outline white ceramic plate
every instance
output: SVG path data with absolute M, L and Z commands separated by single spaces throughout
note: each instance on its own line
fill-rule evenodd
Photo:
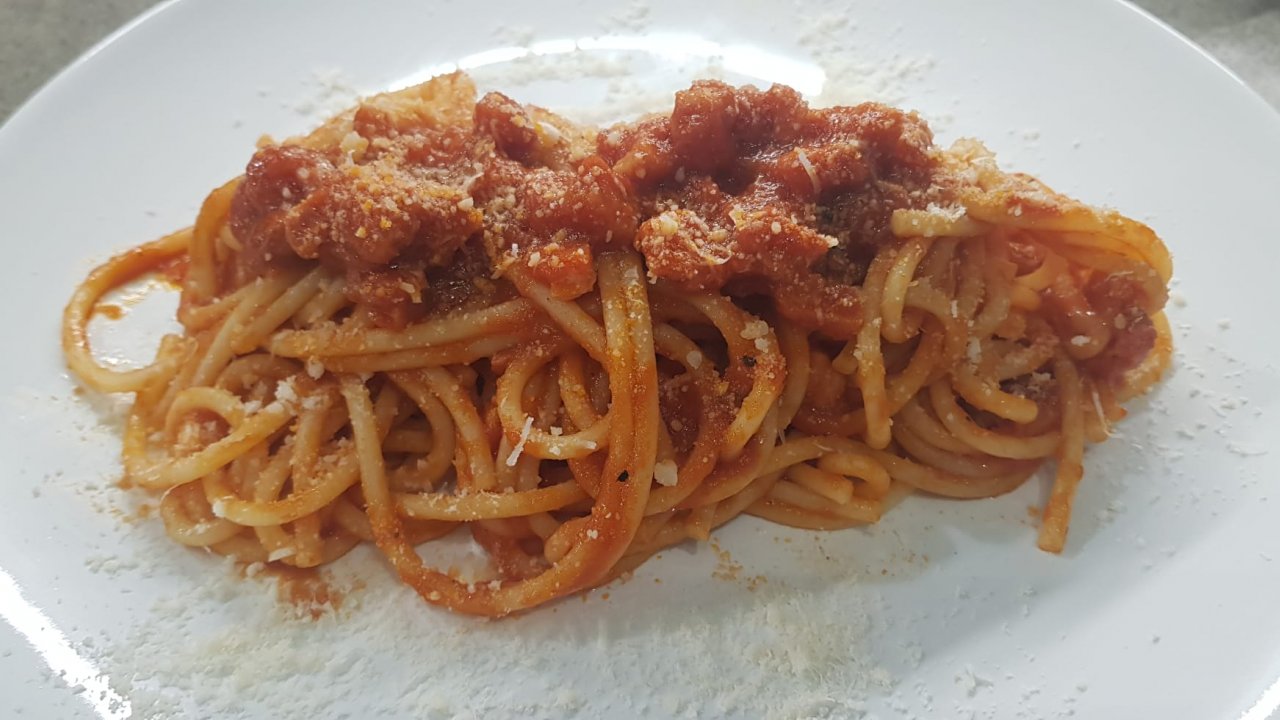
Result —
M 76 63 L 0 129 L 0 206 L 6 255 L 0 290 L 5 316 L 0 368 L 0 627 L 0 715 L 56 716 L 489 717 L 1108 717 L 1266 718 L 1280 702 L 1280 557 L 1277 341 L 1272 311 L 1280 187 L 1280 117 L 1230 75 L 1159 23 L 1118 2 L 729 2 L 634 4 L 605 9 L 584 0 L 473 3 L 185 0 L 153 12 Z M 60 308 L 92 262 L 191 221 L 205 192 L 242 169 L 257 135 L 299 132 L 349 96 L 418 80 L 454 62 L 472 69 L 485 85 L 594 120 L 650 109 L 695 75 L 787 82 L 828 102 L 876 96 L 922 110 L 944 142 L 969 133 L 987 140 L 1003 162 L 1091 202 L 1112 205 L 1155 226 L 1175 254 L 1177 277 L 1171 311 L 1179 349 L 1173 375 L 1122 423 L 1119 437 L 1091 451 L 1066 554 L 1037 552 L 1027 506 L 1040 504 L 1045 487 L 1035 482 L 1002 499 L 965 503 L 913 497 L 873 529 L 829 534 L 794 532 L 743 518 L 717 534 L 717 545 L 675 548 L 622 584 L 499 624 L 474 621 L 429 608 L 396 583 L 373 552 L 356 551 L 333 571 L 333 584 L 348 588 L 343 609 L 314 621 L 286 620 L 269 582 L 241 579 L 216 559 L 169 545 L 155 520 L 133 520 L 140 498 L 119 491 L 112 403 L 74 395 L 56 343 Z M 107 352 L 143 358 L 171 310 L 171 301 L 152 298 L 100 337 Z

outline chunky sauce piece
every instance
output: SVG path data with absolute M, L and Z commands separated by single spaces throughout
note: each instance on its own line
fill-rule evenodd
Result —
M 377 96 L 307 139 L 262 148 L 254 155 L 234 196 L 229 225 L 242 249 L 240 282 L 301 258 L 318 260 L 345 273 L 350 299 L 367 307 L 381 325 L 400 326 L 428 312 L 432 269 L 450 268 L 482 278 L 506 275 L 513 264 L 563 298 L 580 296 L 595 285 L 593 255 L 612 246 L 632 245 L 644 253 L 651 276 L 687 289 L 770 295 L 783 317 L 836 338 L 851 338 L 862 322 L 856 286 L 876 245 L 892 241 L 888 218 L 897 207 L 920 207 L 939 198 L 929 130 L 917 116 L 876 104 L 826 110 L 811 110 L 793 90 L 778 85 L 764 92 L 705 80 L 677 94 L 673 113 L 596 133 L 493 92 L 476 102 L 465 79 L 454 78 L 443 86 L 467 112 L 429 114 L 392 96 Z M 489 263 L 475 262 L 481 247 Z
M 397 94 L 375 96 L 306 137 L 258 150 L 234 194 L 229 221 L 235 243 L 241 246 L 237 284 L 304 259 L 317 260 L 345 274 L 347 294 L 379 325 L 394 327 L 504 291 L 504 278 L 518 271 L 566 300 L 589 292 L 595 283 L 594 256 L 613 247 L 633 246 L 643 254 L 651 277 L 691 291 L 724 291 L 736 296 L 766 296 L 783 320 L 836 340 L 853 339 L 864 321 L 859 293 L 871 256 L 895 238 L 889 223 L 895 210 L 951 206 L 964 177 L 944 167 L 926 124 L 914 114 L 875 103 L 827 109 L 810 109 L 793 89 L 777 85 L 765 91 L 704 80 L 677 94 L 672 112 L 597 132 L 493 92 L 476 101 L 470 80 L 455 74 Z M 1060 312 L 1064 318 L 1078 306 L 1118 319 L 1113 343 L 1093 361 L 1106 373 L 1121 372 L 1145 357 L 1155 337 L 1134 284 L 1114 277 L 1090 284 L 1082 298 L 1064 298 Z M 1011 261 L 1034 268 L 1040 258 L 1016 256 Z
M 693 290 L 716 290 L 729 283 L 774 296 L 778 312 L 794 323 L 844 340 L 853 337 L 862 322 L 856 288 L 877 245 L 893 241 L 888 222 L 895 208 L 919 208 L 940 199 L 929 130 L 917 116 L 878 104 L 811 110 L 792 89 L 777 85 L 764 92 L 752 88 L 734 89 L 719 82 L 703 81 L 677 95 L 672 115 L 610 130 L 601 136 L 600 151 L 635 189 L 646 219 L 637 232 L 637 245 L 645 256 L 651 274 Z

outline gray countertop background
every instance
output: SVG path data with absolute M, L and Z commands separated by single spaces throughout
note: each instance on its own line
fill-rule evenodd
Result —
M 27 98 L 58 71 L 100 39 L 157 2 L 151 0 L 0 0 L 0 118 L 6 118 Z M 1280 0 L 1137 0 L 1137 4 L 1174 27 L 1220 60 L 1276 107 L 1280 109 Z

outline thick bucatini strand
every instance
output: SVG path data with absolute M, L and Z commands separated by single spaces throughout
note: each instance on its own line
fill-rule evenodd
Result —
M 90 348 L 88 326 L 98 302 L 108 293 L 156 270 L 168 261 L 184 255 L 189 249 L 191 230 L 184 230 L 118 255 L 93 271 L 76 289 L 63 314 L 61 341 L 64 356 L 69 367 L 86 385 L 100 392 L 138 392 L 149 387 L 161 386 L 181 367 L 180 356 L 161 348 L 154 363 L 141 369 L 123 371 L 105 367 L 95 359 Z
M 1081 381 L 1074 362 L 1063 355 L 1054 360 L 1055 376 L 1059 386 L 1060 401 L 1062 406 L 1062 424 L 1060 445 L 1057 450 L 1058 466 L 1049 499 L 1045 506 L 1038 544 L 1041 549 L 1052 552 L 1061 552 L 1066 540 L 1072 505 L 1078 485 L 1083 475 L 1084 415 Z

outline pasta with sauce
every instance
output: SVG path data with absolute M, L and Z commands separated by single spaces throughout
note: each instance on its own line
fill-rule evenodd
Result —
M 875 103 L 816 110 L 783 85 L 761 90 L 702 80 L 676 95 L 672 112 L 597 131 L 492 92 L 480 98 L 468 77 L 457 73 L 363 101 L 305 136 L 259 147 L 245 173 L 209 194 L 192 227 L 115 257 L 88 276 L 64 311 L 63 348 L 71 369 L 92 389 L 136 395 L 122 444 L 126 482 L 163 495 L 159 511 L 173 540 L 242 560 L 312 567 L 332 562 L 361 542 L 372 542 L 424 600 L 464 613 L 498 617 L 608 582 L 669 545 L 699 538 L 741 514 L 824 531 L 877 521 L 888 505 L 910 490 L 963 499 L 995 496 L 1019 486 L 1049 460 L 1057 467 L 1039 536 L 1041 549 L 1062 550 L 1087 442 L 1103 441 L 1125 402 L 1156 383 L 1171 358 L 1170 334 L 1162 313 L 1172 262 L 1161 241 L 1141 223 L 1067 199 L 1026 175 L 1004 173 L 975 140 L 940 149 L 918 116 Z M 153 364 L 127 372 L 99 365 L 88 346 L 87 324 L 104 294 L 175 261 L 185 267 L 178 317 L 184 332 L 162 338 Z M 415 546 L 456 531 L 468 532 L 492 559 L 492 578 L 470 583 L 426 566 Z

